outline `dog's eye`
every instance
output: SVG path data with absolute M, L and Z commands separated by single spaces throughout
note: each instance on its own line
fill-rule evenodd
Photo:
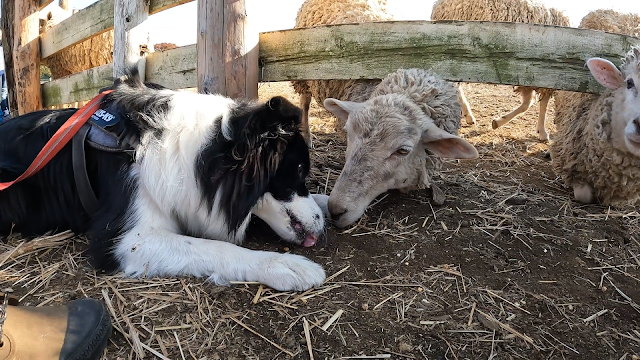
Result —
M 304 166 L 301 164 L 299 164 L 298 167 L 298 173 L 299 177 L 303 177 L 304 173 Z
M 398 149 L 397 149 L 394 154 L 402 156 L 404 156 L 410 153 L 411 149 L 406 147 L 402 147 Z
M 635 87 L 635 86 L 633 78 L 628 78 L 626 81 L 627 89 L 631 89 Z

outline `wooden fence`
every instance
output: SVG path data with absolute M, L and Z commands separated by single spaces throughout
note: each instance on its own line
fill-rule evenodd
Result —
M 246 30 L 244 1 L 198 0 L 198 43 L 147 55 L 143 59 L 145 79 L 174 89 L 197 88 L 202 91 L 219 92 L 229 96 L 257 97 L 258 82 L 316 79 L 380 78 L 399 68 L 417 67 L 431 69 L 451 81 L 533 86 L 564 90 L 596 93 L 604 90 L 591 76 L 585 65 L 586 59 L 593 56 L 603 57 L 617 64 L 631 46 L 640 45 L 639 38 L 590 30 L 552 26 L 495 22 L 421 21 L 407 21 L 336 25 L 252 34 Z M 115 28 L 114 64 L 107 64 L 43 84 L 37 91 L 44 107 L 87 100 L 96 95 L 99 88 L 110 85 L 123 63 L 137 60 L 135 38 L 131 33 L 147 16 L 193 0 L 109 0 L 100 0 L 52 28 L 39 38 L 40 52 L 36 62 L 92 36 Z M 50 0 L 25 0 L 46 5 Z M 116 52 L 125 53 L 116 59 Z

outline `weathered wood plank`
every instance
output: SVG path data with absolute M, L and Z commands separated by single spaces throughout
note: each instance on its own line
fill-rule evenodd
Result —
M 548 87 L 557 89 L 587 92 L 600 92 L 603 88 L 597 85 L 584 65 L 586 59 L 591 56 L 601 56 L 619 64 L 620 59 L 631 45 L 640 43 L 640 39 L 581 29 L 556 28 L 544 26 L 540 29 L 507 30 L 516 24 L 407 22 L 372 24 L 365 26 L 341 25 L 326 28 L 290 30 L 260 34 L 261 82 L 312 79 L 380 78 L 398 68 L 416 66 L 426 68 L 432 67 L 445 78 L 454 81 L 478 82 Z M 195 72 L 197 55 L 196 44 L 162 52 L 150 54 L 147 58 L 147 80 L 175 89 L 197 87 Z M 105 83 L 93 84 L 95 77 L 85 76 L 83 72 L 43 85 L 44 101 L 47 106 L 86 100 L 97 94 L 97 89 L 111 83 L 111 75 Z M 428 34 L 442 30 L 442 26 L 461 28 L 459 35 L 452 28 L 447 29 L 452 40 L 448 43 L 432 40 Z M 543 30 L 546 35 L 541 39 L 514 44 L 516 40 L 525 38 Z M 380 40 L 381 33 L 392 33 L 389 41 Z M 408 40 L 401 37 L 400 33 L 414 36 Z M 486 39 L 497 39 L 488 46 Z M 307 43 L 304 39 L 312 39 L 313 43 Z M 81 90 L 86 88 L 90 90 L 85 93 Z M 395 35 L 390 29 L 394 27 Z
M 6 40 L 12 42 L 11 49 L 13 78 L 14 82 L 12 85 L 17 105 L 17 112 L 20 115 L 42 109 L 42 99 L 40 89 L 39 64 L 40 66 L 40 50 L 38 41 L 39 31 L 39 0 L 24 0 L 22 1 L 14 2 L 13 14 L 14 16 L 10 23 L 13 28 L 12 37 Z
M 148 55 L 146 61 L 146 81 L 156 83 L 174 89 L 180 89 L 196 87 L 197 82 L 196 61 L 196 44 L 160 52 L 155 52 Z
M 640 43 L 640 39 L 626 36 L 582 29 L 511 23 L 439 21 L 413 21 L 409 22 L 386 22 L 355 25 L 338 25 L 264 33 L 260 35 L 261 81 L 277 81 L 303 79 L 381 78 L 400 67 L 415 67 L 432 69 L 446 79 L 453 81 L 535 86 L 584 92 L 599 92 L 603 89 L 590 75 L 584 65 L 587 57 L 600 56 L 619 64 L 619 60 L 632 45 Z
M 199 31 L 197 43 L 197 54 L 198 91 L 206 93 L 218 93 L 234 98 L 242 97 L 257 98 L 258 71 L 258 34 L 253 34 L 247 20 L 245 2 L 244 0 L 229 1 L 221 0 L 200 0 L 198 4 L 198 27 Z
M 53 105 L 66 104 L 90 99 L 97 95 L 100 89 L 113 84 L 113 64 L 107 64 L 46 83 L 42 84 L 43 104 L 45 108 Z
M 196 88 L 196 45 L 189 45 L 165 51 L 149 54 L 146 59 L 146 81 L 154 82 L 172 89 Z M 48 107 L 53 105 L 64 104 L 88 100 L 97 95 L 100 88 L 110 86 L 113 81 L 113 64 L 107 64 L 43 84 L 42 89 L 44 106 Z
M 112 29 L 114 24 L 114 0 L 100 0 L 81 10 L 51 28 L 40 37 L 40 45 L 42 58 L 46 58 L 67 47 L 73 45 L 86 39 Z
M 238 0 L 229 3 L 225 0 L 225 17 L 223 45 L 224 47 L 224 63 L 219 65 L 224 65 L 225 77 L 225 84 L 224 95 L 234 98 L 252 98 L 257 99 L 258 95 L 258 44 L 259 36 L 257 32 L 253 34 L 247 18 L 245 0 Z
M 257 98 L 258 70 L 258 34 L 253 32 L 246 15 L 245 0 L 228 1 L 222 0 L 201 0 L 198 4 L 198 24 L 197 57 L 198 91 L 206 93 L 218 93 L 234 98 L 242 97 Z
M 93 4 L 79 11 L 50 29 L 46 33 L 41 36 L 40 42 L 42 58 L 45 58 L 67 47 L 75 44 L 94 36 L 113 29 L 114 23 L 114 0 L 99 0 Z M 195 0 L 152 0 L 149 6 L 149 14 L 151 15 Z
M 152 15 L 171 8 L 184 4 L 194 1 L 195 0 L 151 0 L 149 10 L 149 14 Z
M 125 74 L 130 65 L 137 63 L 140 71 L 140 75 L 143 81 L 145 76 L 145 63 L 143 57 L 149 46 L 148 42 L 149 38 L 148 28 L 145 26 L 145 22 L 148 18 L 149 14 L 149 4 L 147 0 L 115 0 L 114 7 L 114 38 L 113 61 L 113 69 L 115 78 L 119 77 Z
M 199 92 L 208 93 L 224 93 L 225 87 L 224 56 L 223 46 L 224 44 L 224 1 L 220 0 L 198 0 L 197 19 L 198 34 L 196 47 L 197 51 L 197 87 Z
M 54 0 L 39 0 L 39 10 L 41 10 L 50 4 Z
M 3 1 L 0 3 L 1 9 L 1 13 L 0 24 L 3 36 L 2 37 L 3 52 L 8 93 L 8 104 L 11 115 L 13 117 L 18 115 L 17 108 L 18 110 L 17 99 L 15 89 L 15 84 L 13 58 L 14 43 L 13 40 L 15 36 L 14 33 L 14 24 L 15 2 L 11 1 Z

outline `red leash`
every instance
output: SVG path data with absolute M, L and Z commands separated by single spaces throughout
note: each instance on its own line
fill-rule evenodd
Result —
M 88 103 L 80 109 L 65 122 L 45 145 L 25 172 L 16 179 L 10 182 L 0 183 L 0 191 L 7 189 L 14 184 L 31 176 L 44 167 L 73 137 L 100 106 L 100 100 L 107 94 L 114 90 L 106 90 L 95 97 Z

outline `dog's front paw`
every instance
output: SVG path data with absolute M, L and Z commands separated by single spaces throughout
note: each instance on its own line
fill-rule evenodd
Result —
M 303 291 L 321 285 L 324 281 L 326 277 L 325 271 L 321 266 L 302 256 L 290 254 L 277 254 L 264 260 L 260 267 L 257 269 L 259 272 L 257 281 L 279 291 Z

